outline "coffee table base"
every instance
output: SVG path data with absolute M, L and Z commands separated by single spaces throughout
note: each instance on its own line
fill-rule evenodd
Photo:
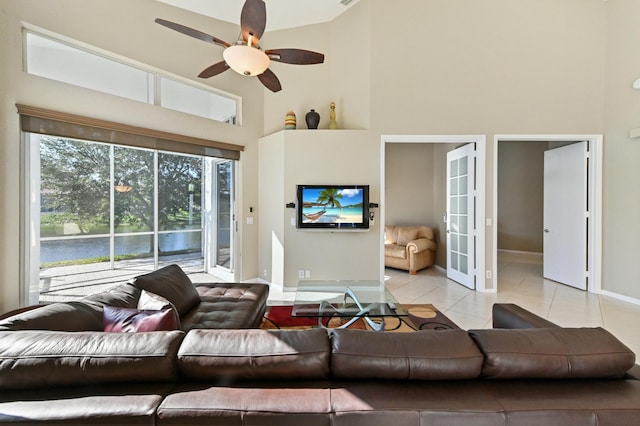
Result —
M 363 319 L 370 326 L 372 330 L 377 332 L 384 331 L 385 327 L 385 318 L 380 316 L 380 322 L 373 321 L 368 315 L 371 310 L 371 306 L 365 307 L 358 299 L 356 295 L 351 288 L 347 288 L 344 295 L 343 303 L 346 305 L 348 299 L 351 299 L 358 306 L 359 310 L 352 318 L 340 326 L 336 327 L 342 329 L 347 328 L 360 319 Z M 324 315 L 326 311 L 333 311 L 334 314 L 339 314 L 340 310 L 327 301 L 322 301 L 320 305 L 318 321 L 319 326 L 325 328 L 329 328 L 322 323 L 323 317 L 331 315 Z

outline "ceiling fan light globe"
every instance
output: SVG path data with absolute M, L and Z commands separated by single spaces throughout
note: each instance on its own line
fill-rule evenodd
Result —
M 234 45 L 225 49 L 223 53 L 224 60 L 233 70 L 242 75 L 251 76 L 261 75 L 269 66 L 270 62 L 270 58 L 261 50 L 257 48 L 244 45 Z

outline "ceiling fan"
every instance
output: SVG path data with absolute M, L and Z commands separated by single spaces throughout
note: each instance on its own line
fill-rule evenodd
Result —
M 201 72 L 198 77 L 209 78 L 219 74 L 230 68 L 242 75 L 251 76 L 257 76 L 264 86 L 273 92 L 279 92 L 282 88 L 281 83 L 277 77 L 269 68 L 270 61 L 301 65 L 318 64 L 324 62 L 324 54 L 302 49 L 271 49 L 263 50 L 259 45 L 266 26 L 266 8 L 264 0 L 246 0 L 241 13 L 241 33 L 237 41 L 231 44 L 218 38 L 186 26 L 159 18 L 155 19 L 156 23 L 184 34 L 224 48 L 223 55 L 224 60 L 208 67 Z

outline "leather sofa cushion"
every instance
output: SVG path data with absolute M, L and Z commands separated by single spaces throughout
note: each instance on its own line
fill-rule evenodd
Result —
M 264 284 L 250 283 L 198 283 L 195 287 L 202 301 L 186 315 L 181 318 L 181 328 L 185 331 L 195 328 L 212 329 L 237 329 L 258 328 L 262 321 L 266 306 L 270 286 Z
M 635 354 L 611 334 L 602 328 L 541 328 L 539 329 L 504 329 L 470 330 L 469 333 L 485 356 L 482 375 L 487 378 L 505 379 L 526 378 L 565 379 L 572 378 L 620 378 L 635 364 Z
M 169 383 L 116 383 L 109 384 L 63 387 L 45 387 L 34 389 L 0 391 L 0 424 L 41 425 L 82 425 L 86 426 L 107 425 L 129 426 L 138 425 L 156 425 L 156 409 L 175 384 Z
M 335 424 L 332 405 L 330 381 L 284 380 L 265 380 L 244 383 L 240 386 L 227 385 L 219 383 L 214 386 L 207 382 L 195 386 L 189 385 L 179 386 L 163 400 L 157 411 L 157 424 L 181 426 L 192 425 L 211 425 L 293 426 L 327 426 Z M 380 423 L 368 423 L 371 425 Z
M 102 311 L 100 308 L 80 302 L 60 302 L 40 307 L 15 315 L 0 321 L 0 331 L 37 330 L 70 331 L 102 331 Z
M 200 303 L 200 298 L 193 284 L 189 278 L 179 266 L 175 265 L 170 265 L 165 267 L 144 275 L 136 277 L 134 283 L 138 288 L 157 294 L 165 298 L 173 304 L 176 308 L 181 318 L 184 315 Z
M 81 299 L 82 302 L 98 307 L 113 306 L 127 308 L 135 308 L 141 293 L 140 289 L 131 283 L 127 283 L 117 285 L 109 289 L 109 290 L 89 295 Z
M 331 361 L 331 373 L 334 378 L 345 378 L 349 379 L 364 378 L 414 380 L 448 380 L 477 378 L 481 372 L 483 356 L 467 333 L 461 330 L 423 331 L 412 333 L 374 333 L 369 331 L 344 329 L 346 330 L 332 330 L 331 335 L 332 352 Z
M 185 376 L 197 379 L 216 379 L 220 380 L 263 379 L 312 378 L 316 379 L 328 377 L 330 349 L 327 333 L 324 329 L 298 330 L 213 330 L 195 329 L 188 332 L 178 352 L 178 367 Z
M 116 382 L 169 381 L 177 377 L 175 358 L 184 333 L 180 331 L 142 333 L 121 333 L 81 332 L 73 333 L 49 331 L 9 331 L 0 333 L 0 389 L 20 389 Z

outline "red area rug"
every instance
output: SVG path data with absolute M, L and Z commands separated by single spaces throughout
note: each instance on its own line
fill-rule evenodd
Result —
M 409 315 L 402 317 L 389 317 L 385 319 L 386 324 L 385 331 L 389 331 L 408 332 L 420 330 L 436 330 L 455 329 L 460 328 L 432 305 L 424 304 L 426 305 L 403 305 Z M 310 317 L 295 317 L 291 315 L 292 310 L 292 306 L 270 306 L 267 309 L 261 328 L 266 329 L 302 329 L 318 327 L 318 318 Z M 326 327 L 333 328 L 339 327 L 349 320 L 349 318 L 328 317 L 323 319 L 323 323 Z M 369 329 L 365 321 L 358 320 L 348 328 L 352 329 Z

